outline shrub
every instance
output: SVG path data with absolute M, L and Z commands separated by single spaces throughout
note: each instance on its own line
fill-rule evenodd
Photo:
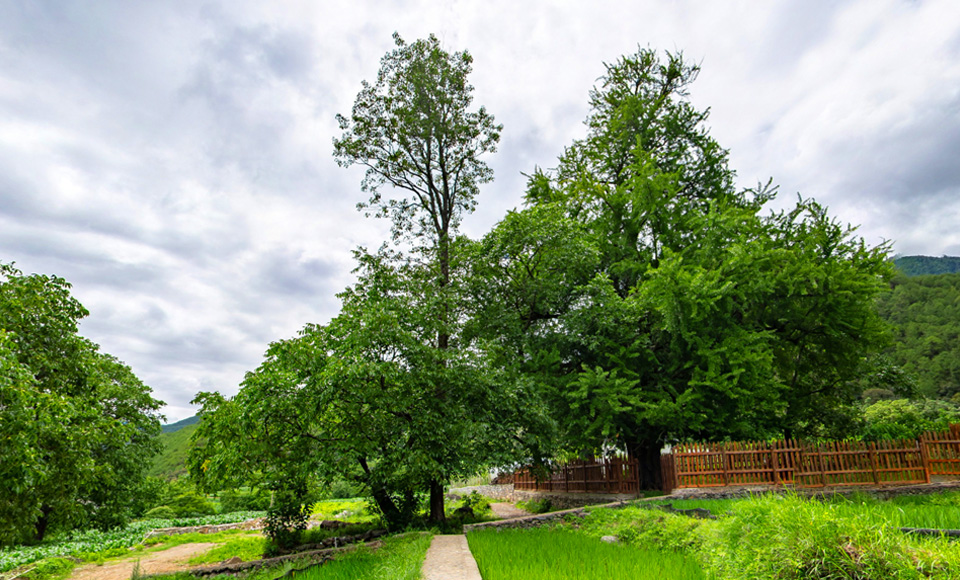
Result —
M 517 507 L 518 507 L 533 514 L 540 514 L 549 512 L 552 508 L 552 504 L 549 498 L 539 498 L 537 499 L 525 500 L 516 502 Z
M 177 513 L 171 508 L 167 506 L 158 506 L 151 509 L 144 514 L 144 518 L 149 519 L 173 519 L 177 517 Z
M 175 512 L 177 517 L 194 517 L 214 514 L 216 511 L 214 505 L 202 495 L 194 491 L 191 491 L 177 496 L 168 502 L 168 506 Z
M 270 497 L 269 493 L 263 490 L 249 491 L 245 491 L 237 489 L 223 491 L 220 495 L 221 513 L 229 513 L 239 511 L 265 511 L 269 508 L 270 502 Z

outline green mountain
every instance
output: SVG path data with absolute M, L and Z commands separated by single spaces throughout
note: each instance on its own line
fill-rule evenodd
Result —
M 187 473 L 186 462 L 187 454 L 190 447 L 190 439 L 197 427 L 198 417 L 193 417 L 184 421 L 194 420 L 193 422 L 179 427 L 175 430 L 162 433 L 159 438 L 163 446 L 162 451 L 154 457 L 153 464 L 147 474 L 169 480 L 175 479 Z
M 895 265 L 900 272 L 907 276 L 916 276 L 937 274 L 960 273 L 960 257 L 955 257 L 945 256 L 941 257 L 919 256 L 896 256 L 893 260 Z
M 894 343 L 887 353 L 891 360 L 916 380 L 921 394 L 931 397 L 950 398 L 960 394 L 960 272 L 935 275 L 915 276 L 900 275 L 894 278 L 891 292 L 880 297 L 878 304 L 880 314 L 894 326 Z
M 161 426 L 163 433 L 170 433 L 175 432 L 183 428 L 188 426 L 193 425 L 199 422 L 199 417 L 195 415 L 195 416 L 190 417 L 174 423 Z

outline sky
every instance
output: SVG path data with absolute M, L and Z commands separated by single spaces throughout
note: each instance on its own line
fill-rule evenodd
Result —
M 339 311 L 337 293 L 352 282 L 354 247 L 376 248 L 388 235 L 388 224 L 357 213 L 363 169 L 338 167 L 332 156 L 332 138 L 341 136 L 334 116 L 348 114 L 363 80 L 374 80 L 382 56 L 393 48 L 393 31 L 410 41 L 434 33 L 448 51 L 468 50 L 474 58 L 474 100 L 504 125 L 498 152 L 487 158 L 496 180 L 481 189 L 477 211 L 463 221 L 462 232 L 480 237 L 510 210 L 520 206 L 527 172 L 552 167 L 565 146 L 584 135 L 589 91 L 610 62 L 641 47 L 679 52 L 703 69 L 689 96 L 698 109 L 710 108 L 710 133 L 729 153 L 741 188 L 774 179 L 784 208 L 800 194 L 825 204 L 840 222 L 852 224 L 871 246 L 889 241 L 898 255 L 960 255 L 960 4 L 954 0 L 813 0 L 451 1 L 127 1 L 0 0 L 0 262 L 13 262 L 26 273 L 58 274 L 90 312 L 80 332 L 123 361 L 163 400 L 168 423 L 196 413 L 190 402 L 199 390 L 236 394 L 245 372 L 256 369 L 270 341 L 291 337 L 308 322 L 324 323 Z

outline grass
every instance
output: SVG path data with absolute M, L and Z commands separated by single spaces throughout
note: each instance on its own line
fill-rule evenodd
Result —
M 928 516 L 941 523 L 950 523 L 953 497 L 936 496 L 899 502 L 883 502 L 864 496 L 836 497 L 823 501 L 788 494 L 759 496 L 746 499 L 674 507 L 705 507 L 720 515 L 718 520 L 703 520 L 632 506 L 620 510 L 596 509 L 581 521 L 572 520 L 563 525 L 590 536 L 615 535 L 625 543 L 646 548 L 683 551 L 696 557 L 711 577 L 733 580 L 768 578 L 787 580 L 812 579 L 935 578 L 960 579 L 960 545 L 942 538 L 920 538 L 901 533 L 896 528 L 911 518 L 918 523 Z M 939 517 L 935 511 L 946 507 L 947 516 Z
M 339 519 L 343 521 L 373 523 L 379 521 L 379 516 L 370 512 L 368 508 L 367 500 L 360 498 L 337 500 L 326 500 L 317 502 L 312 506 L 311 511 L 312 515 L 327 520 Z
M 257 560 L 262 558 L 267 541 L 264 537 L 257 535 L 247 535 L 230 538 L 225 542 L 203 554 L 194 557 L 189 560 L 189 564 L 194 565 L 212 564 L 238 557 L 243 561 Z
M 596 538 L 568 529 L 555 529 L 539 528 L 527 530 L 508 529 L 475 531 L 468 534 L 468 541 L 484 580 L 503 580 L 519 578 L 526 580 L 592 580 L 598 578 L 629 578 L 633 580 L 697 580 L 707 578 L 695 558 L 679 552 L 646 550 L 630 546 L 605 543 Z

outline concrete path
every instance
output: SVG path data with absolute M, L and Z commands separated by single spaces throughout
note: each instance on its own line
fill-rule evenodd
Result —
M 533 515 L 528 512 L 517 507 L 513 504 L 505 502 L 496 502 L 490 504 L 491 509 L 498 518 L 505 519 L 509 519 Z
M 469 549 L 465 535 L 436 535 L 433 539 L 427 552 L 422 571 L 422 580 L 482 580 L 476 563 Z

